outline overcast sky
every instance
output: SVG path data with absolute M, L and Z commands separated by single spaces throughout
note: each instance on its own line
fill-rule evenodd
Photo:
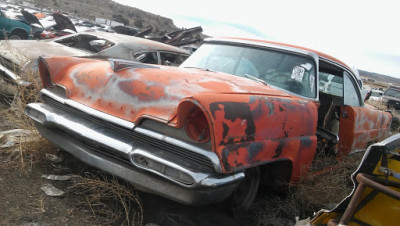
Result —
M 235 37 L 247 37 L 264 39 L 300 45 L 324 52 L 342 60 L 351 67 L 392 76 L 400 78 L 400 17 L 399 8 L 396 0 L 382 0 L 378 1 L 360 0 L 338 0 L 334 1 L 316 0 L 293 0 L 265 1 L 247 0 L 241 1 L 213 0 L 181 1 L 177 0 L 114 0 L 122 4 L 132 6 L 159 15 L 173 19 L 175 26 L 188 28 L 196 26 L 202 26 L 204 34 L 216 37 L 224 36 Z

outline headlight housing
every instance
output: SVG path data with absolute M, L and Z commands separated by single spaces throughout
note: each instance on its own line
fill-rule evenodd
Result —
M 194 107 L 189 113 L 186 119 L 184 126 L 184 128 L 188 137 L 192 139 L 194 141 L 200 143 L 204 143 L 209 141 L 210 139 L 210 129 L 207 118 L 206 117 L 203 112 L 198 107 Z

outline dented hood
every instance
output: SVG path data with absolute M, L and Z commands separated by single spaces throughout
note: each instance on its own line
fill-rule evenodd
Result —
M 197 100 L 204 98 L 213 98 L 217 95 L 224 95 L 228 100 L 235 101 L 235 97 L 241 95 L 248 95 L 248 102 L 254 96 L 264 96 L 289 99 L 298 99 L 278 90 L 252 80 L 227 74 L 200 70 L 161 66 L 142 66 L 122 70 L 115 72 L 110 66 L 110 62 L 90 59 L 58 57 L 46 59 L 53 81 L 67 88 L 67 96 L 71 99 L 96 109 L 133 122 L 147 116 L 167 122 L 175 117 L 179 103 L 186 98 Z

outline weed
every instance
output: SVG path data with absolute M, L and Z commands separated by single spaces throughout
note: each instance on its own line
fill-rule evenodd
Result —
M 353 188 L 353 185 L 350 179 L 351 174 L 356 170 L 361 160 L 363 153 L 358 152 L 348 156 L 331 168 L 322 173 L 314 174 L 310 173 L 298 184 L 290 186 L 288 192 L 284 195 L 277 196 L 279 195 L 269 193 L 265 195 L 263 202 L 256 203 L 258 225 L 271 225 L 270 222 L 279 222 L 285 219 L 292 219 L 294 223 L 295 216 L 299 216 L 302 219 L 313 216 L 314 212 L 323 209 L 331 209 L 349 194 Z M 281 222 L 280 224 L 286 225 Z
M 89 208 L 98 223 L 112 224 L 119 223 L 123 225 L 142 225 L 143 221 L 143 209 L 141 201 L 135 191 L 130 185 L 115 178 L 107 176 L 99 173 L 98 176 L 87 173 L 85 177 L 79 176 L 73 176 L 73 185 L 68 188 L 69 192 L 78 195 L 83 196 L 85 201 L 82 203 Z M 123 219 L 123 222 L 117 222 Z

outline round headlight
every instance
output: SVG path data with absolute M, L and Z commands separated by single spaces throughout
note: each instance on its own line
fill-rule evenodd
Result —
M 187 136 L 193 140 L 193 141 L 203 143 L 209 141 L 210 137 L 210 130 L 208 122 L 203 112 L 198 108 L 193 108 L 195 109 L 192 109 L 187 118 L 184 126 Z

